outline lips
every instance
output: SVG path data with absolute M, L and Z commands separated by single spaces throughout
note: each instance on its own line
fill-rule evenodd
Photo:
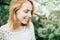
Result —
M 24 20 L 27 22 L 30 20 L 26 19 Z

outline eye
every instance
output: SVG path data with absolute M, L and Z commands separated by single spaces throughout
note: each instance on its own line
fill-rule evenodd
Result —
M 25 13 L 28 13 L 30 11 L 28 10 L 24 10 Z

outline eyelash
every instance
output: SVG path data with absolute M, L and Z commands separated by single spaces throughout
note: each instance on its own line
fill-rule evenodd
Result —
M 30 11 L 25 11 L 25 13 L 28 13 Z
M 30 11 L 26 10 L 23 12 L 27 13 Z
M 30 12 L 29 11 L 28 9 L 27 11 L 23 11 L 26 13 Z M 32 12 L 31 13 L 32 15 Z

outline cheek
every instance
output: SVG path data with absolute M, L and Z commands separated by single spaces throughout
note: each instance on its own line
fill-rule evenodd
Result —
M 17 14 L 17 18 L 20 19 L 24 16 L 21 14 Z
M 25 17 L 25 13 L 21 12 L 17 12 L 17 18 L 20 20 L 24 18 Z

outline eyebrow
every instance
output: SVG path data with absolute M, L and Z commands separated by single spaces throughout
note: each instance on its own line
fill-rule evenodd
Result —
M 28 11 L 32 11 L 33 10 L 25 9 Z

